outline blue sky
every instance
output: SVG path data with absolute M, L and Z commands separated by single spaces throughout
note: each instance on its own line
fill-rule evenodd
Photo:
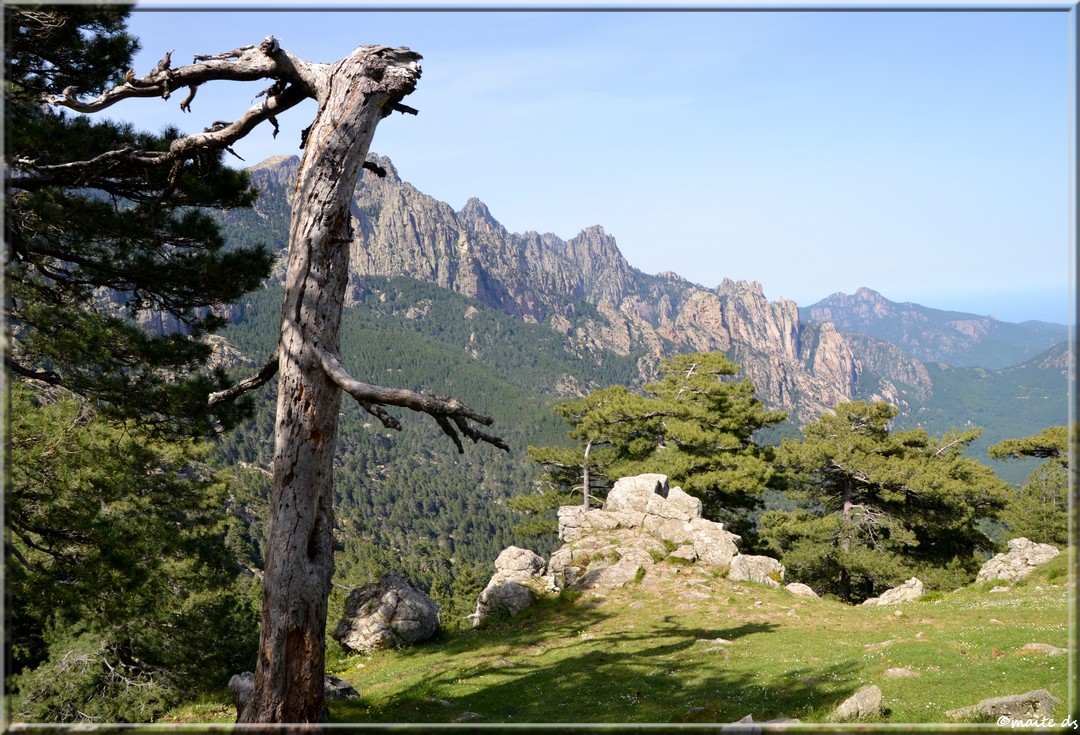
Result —
M 805 306 L 839 291 L 870 287 L 892 300 L 992 315 L 1005 320 L 1071 321 L 1069 236 L 1071 60 L 1066 12 L 581 12 L 322 12 L 308 9 L 300 12 L 135 11 L 129 25 L 144 45 L 135 67 L 141 76 L 170 48 L 175 64 L 275 36 L 291 51 L 310 61 L 331 62 L 363 44 L 407 46 L 424 55 L 422 79 L 406 103 L 421 110 L 418 117 L 394 115 L 381 122 L 371 150 L 390 156 L 404 180 L 458 209 L 474 195 L 511 231 L 537 230 L 568 238 L 596 223 L 614 236 L 631 265 L 649 273 L 672 271 L 711 288 L 725 277 L 761 282 L 769 299 L 790 298 Z M 215 83 L 201 89 L 188 116 L 177 109 L 179 98 L 131 102 L 105 113 L 154 130 L 169 122 L 194 133 L 214 120 L 234 120 L 266 84 Z M 278 139 L 260 127 L 235 148 L 249 163 L 298 150 L 299 133 L 315 115 L 313 103 L 286 113 Z

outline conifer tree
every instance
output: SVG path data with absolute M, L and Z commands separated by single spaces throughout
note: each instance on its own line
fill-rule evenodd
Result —
M 552 485 L 563 490 L 514 500 L 516 509 L 538 512 L 545 499 L 557 501 L 567 496 L 568 489 L 583 486 L 587 468 L 590 488 L 609 488 L 618 477 L 647 473 L 667 474 L 672 483 L 701 498 L 708 516 L 728 523 L 738 534 L 751 531 L 746 511 L 756 506 L 761 492 L 782 482 L 771 463 L 771 449 L 755 444 L 755 432 L 784 420 L 786 414 L 767 410 L 755 396 L 752 382 L 734 379 L 740 368 L 719 353 L 677 355 L 660 361 L 661 380 L 644 386 L 642 395 L 621 385 L 612 386 L 558 406 L 556 410 L 571 426 L 570 437 L 579 441 L 580 450 L 561 448 L 530 448 L 529 457 L 544 464 Z
M 961 454 L 964 448 L 979 435 L 980 429 L 933 439 L 922 429 L 890 432 L 889 424 L 898 410 L 884 403 L 844 403 L 804 428 L 802 442 L 785 441 L 777 452 L 777 462 L 792 475 L 788 494 L 802 505 L 795 512 L 769 511 L 762 515 L 760 536 L 781 558 L 792 578 L 849 602 L 867 599 L 915 574 L 930 587 L 951 587 L 970 581 L 993 544 L 980 528 L 980 520 L 994 518 L 1007 501 L 1007 489 L 988 467 Z
M 12 718 L 17 721 L 146 721 L 182 700 L 219 689 L 232 673 L 253 663 L 257 641 L 257 609 L 224 545 L 226 484 L 201 462 L 208 448 L 192 440 L 164 442 L 137 425 L 118 425 L 94 412 L 86 401 L 58 389 L 45 398 L 18 381 L 11 391 L 10 483 L 5 496 L 6 638 L 10 645 L 6 671 Z
M 1068 489 L 1069 433 L 1066 425 L 1045 428 L 1040 434 L 1019 439 L 1008 439 L 990 447 L 988 451 L 992 458 L 1002 460 L 1029 458 L 1041 458 L 1046 460 L 1031 473 L 1026 482 L 1015 492 L 1001 518 L 1013 537 L 1024 537 L 1036 542 L 1065 546 L 1068 542 Z
M 4 312 L 11 329 L 4 360 L 11 382 L 5 528 L 8 659 L 5 674 L 16 720 L 146 720 L 180 698 L 218 687 L 236 667 L 250 666 L 257 640 L 257 617 L 241 589 L 224 543 L 225 486 L 201 464 L 205 450 L 191 439 L 226 427 L 245 412 L 243 405 L 208 411 L 206 394 L 225 385 L 224 374 L 206 368 L 211 352 L 203 337 L 225 323 L 215 308 L 258 286 L 269 270 L 270 254 L 260 246 L 229 249 L 205 209 L 245 206 L 254 199 L 245 175 L 223 167 L 220 153 L 205 153 L 163 170 L 139 164 L 137 152 L 161 153 L 180 135 L 174 130 L 151 136 L 125 125 L 66 114 L 43 103 L 50 94 L 73 99 L 121 82 L 138 44 L 125 30 L 129 9 L 118 6 L 6 6 L 5 201 L 8 283 Z
M 208 210 L 250 206 L 256 194 L 244 173 L 223 166 L 221 150 L 206 150 L 164 166 L 152 165 L 181 135 L 175 128 L 156 135 L 137 132 L 129 125 L 72 114 L 43 103 L 47 97 L 74 100 L 122 82 L 139 43 L 125 31 L 128 7 L 88 6 L 5 6 L 6 44 L 5 137 L 7 162 L 5 216 L 9 258 L 6 314 L 13 336 L 4 360 L 14 377 L 59 386 L 89 398 L 110 416 L 133 419 L 171 434 L 204 435 L 231 423 L 244 413 L 239 403 L 207 407 L 206 395 L 227 385 L 224 373 L 206 368 L 212 351 L 203 337 L 225 323 L 217 308 L 260 286 L 273 261 L 265 247 L 228 248 Z M 155 321 L 160 328 L 148 331 L 139 322 Z

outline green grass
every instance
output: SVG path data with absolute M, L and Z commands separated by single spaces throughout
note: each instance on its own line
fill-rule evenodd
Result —
M 346 656 L 332 643 L 327 670 L 353 684 L 361 694 L 360 700 L 330 703 L 331 722 L 376 723 L 447 723 L 473 712 L 477 723 L 604 722 L 632 723 L 733 722 L 751 713 L 757 722 L 786 716 L 820 723 L 835 706 L 863 685 L 878 684 L 884 693 L 884 723 L 944 723 L 946 711 L 991 697 L 1043 688 L 1067 702 L 1067 657 L 1019 656 L 1016 652 L 1029 642 L 1068 646 L 1065 553 L 1007 592 L 990 593 L 984 584 L 900 606 L 850 607 L 835 601 L 798 597 L 779 589 L 719 579 L 693 568 L 658 565 L 638 585 L 547 600 L 516 616 L 483 629 L 449 636 L 406 650 Z M 222 710 L 202 705 L 202 710 L 176 712 L 177 721 L 214 721 Z M 908 678 L 884 678 L 888 668 L 907 668 L 919 675 Z

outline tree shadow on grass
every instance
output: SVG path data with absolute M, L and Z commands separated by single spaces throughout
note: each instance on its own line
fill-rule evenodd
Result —
M 517 724 L 552 723 L 682 723 L 735 722 L 749 714 L 758 722 L 774 718 L 815 716 L 846 698 L 858 687 L 858 660 L 813 668 L 793 668 L 771 677 L 725 667 L 725 661 L 743 638 L 769 634 L 781 626 L 774 623 L 750 623 L 729 627 L 683 627 L 670 615 L 626 630 L 593 635 L 589 630 L 611 614 L 566 603 L 548 605 L 494 625 L 489 629 L 449 637 L 442 643 L 399 651 L 399 656 L 431 658 L 433 645 L 441 645 L 438 655 L 450 665 L 431 667 L 419 685 L 403 689 L 377 706 L 361 697 L 358 701 L 336 703 L 331 709 L 333 722 L 432 723 L 463 722 Z

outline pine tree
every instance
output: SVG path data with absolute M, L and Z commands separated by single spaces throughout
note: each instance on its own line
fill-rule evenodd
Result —
M 1068 428 L 1063 426 L 1045 428 L 1040 434 L 1020 439 L 1010 439 L 991 446 L 988 451 L 992 458 L 1002 460 L 1026 458 L 1041 458 L 1046 460 L 1031 473 L 1024 485 L 1015 492 L 1001 518 L 1013 537 L 1024 537 L 1036 542 L 1064 546 L 1068 544 Z
M 530 458 L 543 464 L 548 471 L 546 479 L 555 490 L 514 500 L 514 507 L 535 513 L 544 509 L 544 501 L 555 502 L 567 497 L 572 489 L 583 486 L 587 475 L 591 491 L 607 489 L 620 477 L 646 473 L 668 474 L 672 483 L 701 498 L 708 516 L 727 523 L 738 533 L 750 532 L 748 511 L 756 506 L 762 490 L 779 485 L 782 478 L 771 465 L 772 449 L 757 445 L 754 438 L 757 431 L 784 420 L 785 413 L 768 411 L 755 396 L 752 382 L 734 379 L 740 368 L 718 352 L 674 356 L 660 362 L 661 381 L 645 385 L 640 395 L 618 384 L 555 407 L 571 427 L 570 437 L 578 442 L 581 450 L 554 447 L 529 449 Z
M 225 375 L 206 368 L 212 350 L 202 337 L 225 324 L 217 308 L 260 286 L 273 261 L 265 247 L 229 248 L 207 210 L 250 206 L 256 197 L 246 174 L 223 166 L 221 152 L 204 152 L 166 167 L 139 164 L 140 156 L 166 151 L 181 135 L 174 128 L 157 135 L 136 132 L 130 125 L 65 113 L 42 103 L 48 94 L 70 99 L 100 92 L 122 80 L 139 43 L 124 30 L 130 9 L 120 6 L 7 6 L 4 10 L 8 32 L 5 115 L 7 169 L 5 211 L 9 249 L 7 314 L 13 339 L 5 362 L 15 377 L 61 386 L 92 399 L 98 408 L 117 418 L 131 418 L 169 433 L 202 435 L 231 423 L 244 412 L 242 406 L 228 403 L 208 411 L 206 395 L 226 385 Z M 148 332 L 139 322 L 156 322 L 161 328 Z
M 201 463 L 207 448 L 192 440 L 163 442 L 133 423 L 121 427 L 93 412 L 84 399 L 54 389 L 45 397 L 16 382 L 11 393 L 10 483 L 6 495 L 6 637 L 10 644 L 7 672 L 15 721 L 146 721 L 185 698 L 220 689 L 232 673 L 252 665 L 257 645 L 257 610 L 225 546 L 225 483 Z
M 168 149 L 180 133 L 138 134 L 131 126 L 69 115 L 45 104 L 47 95 L 73 100 L 122 82 L 138 44 L 125 30 L 128 7 L 56 6 L 5 6 L 7 34 L 5 104 L 5 219 L 9 261 L 5 311 L 11 335 L 5 360 L 12 382 L 5 526 L 8 662 L 6 672 L 15 719 L 83 720 L 144 720 L 180 698 L 221 687 L 238 668 L 252 666 L 258 622 L 224 542 L 225 485 L 201 464 L 205 449 L 192 439 L 227 427 L 246 411 L 240 404 L 209 411 L 206 394 L 225 385 L 225 375 L 207 368 L 211 350 L 204 337 L 225 323 L 216 308 L 259 286 L 272 261 L 263 247 L 229 248 L 205 210 L 249 205 L 255 197 L 244 174 L 223 167 L 220 154 L 200 153 L 164 169 L 139 162 Z
M 898 412 L 886 403 L 845 403 L 804 428 L 802 442 L 785 441 L 777 453 L 777 463 L 792 475 L 788 495 L 802 504 L 795 512 L 769 511 L 761 517 L 761 538 L 779 555 L 793 578 L 850 602 L 868 598 L 914 574 L 930 587 L 951 587 L 971 580 L 992 543 L 979 527 L 981 520 L 995 517 L 1007 501 L 1006 487 L 986 466 L 962 455 L 963 449 L 979 435 L 979 429 L 932 439 L 923 429 L 890 432 L 889 423 Z

